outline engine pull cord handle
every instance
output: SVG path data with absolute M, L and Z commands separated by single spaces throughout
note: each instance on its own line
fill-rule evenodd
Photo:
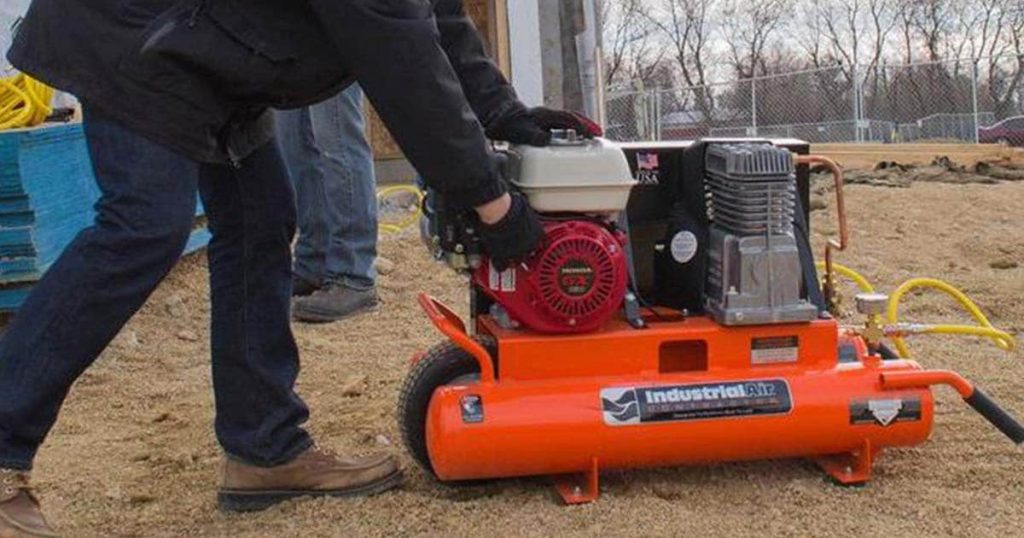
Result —
M 849 239 L 849 233 L 844 192 L 844 172 L 837 162 L 824 156 L 814 155 L 795 155 L 795 164 L 808 166 L 821 165 L 828 169 L 833 176 L 835 186 L 838 227 L 838 238 L 829 238 L 825 247 L 825 282 L 822 290 L 826 305 L 832 305 L 836 295 L 836 285 L 832 250 L 844 251 L 848 247 Z
M 946 385 L 954 388 L 968 405 L 982 416 L 1020 448 L 1024 448 L 1024 426 L 983 391 L 955 372 L 947 371 L 911 371 L 909 372 L 893 372 L 880 374 L 880 381 L 883 389 L 888 390 L 915 389 L 927 388 L 936 385 Z

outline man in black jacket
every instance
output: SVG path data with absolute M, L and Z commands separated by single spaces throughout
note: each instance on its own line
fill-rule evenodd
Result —
M 298 355 L 289 325 L 291 243 L 295 220 L 293 195 L 274 143 L 268 109 L 305 106 L 335 94 L 357 79 L 411 162 L 430 185 L 459 207 L 478 212 L 484 244 L 499 264 L 528 254 L 543 237 L 537 219 L 518 195 L 507 193 L 486 138 L 546 145 L 551 127 L 588 128 L 573 115 L 544 109 L 526 109 L 487 56 L 459 0 L 34 0 L 7 56 L 16 67 L 82 99 L 87 142 L 102 195 L 95 224 L 78 235 L 25 302 L 0 345 L 0 535 L 53 536 L 27 483 L 32 462 L 74 380 L 90 365 L 173 266 L 189 236 L 198 187 L 212 234 L 209 250 L 212 306 L 212 354 L 217 436 L 227 456 L 219 501 L 225 509 L 254 510 L 300 495 L 361 495 L 383 491 L 401 483 L 402 473 L 393 457 L 342 458 L 317 449 L 302 426 L 309 412 L 292 388 L 298 372 Z

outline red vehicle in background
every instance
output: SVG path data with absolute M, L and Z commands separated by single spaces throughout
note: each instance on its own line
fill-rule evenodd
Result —
M 1001 121 L 991 126 L 979 128 L 979 142 L 988 144 L 999 143 L 1020 147 L 1024 146 L 1024 116 L 1014 116 Z

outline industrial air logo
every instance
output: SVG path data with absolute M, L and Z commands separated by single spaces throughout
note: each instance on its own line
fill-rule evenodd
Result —
M 636 389 L 612 389 L 605 389 L 601 391 L 602 408 L 606 424 L 615 425 L 636 424 L 640 424 L 640 417 L 637 399 Z
M 788 384 L 783 380 L 759 380 L 755 381 L 731 382 L 670 386 L 606 388 L 600 392 L 604 422 L 612 426 L 635 425 L 644 423 L 787 414 L 792 408 L 792 398 Z

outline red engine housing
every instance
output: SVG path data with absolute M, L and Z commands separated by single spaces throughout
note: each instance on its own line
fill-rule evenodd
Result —
M 555 334 L 590 332 L 599 329 L 621 305 L 627 289 L 628 273 L 625 249 L 626 236 L 599 223 L 585 220 L 545 221 L 547 241 L 544 247 L 528 260 L 503 272 L 498 272 L 487 261 L 475 272 L 474 279 L 477 286 L 505 309 L 512 319 L 533 331 Z

